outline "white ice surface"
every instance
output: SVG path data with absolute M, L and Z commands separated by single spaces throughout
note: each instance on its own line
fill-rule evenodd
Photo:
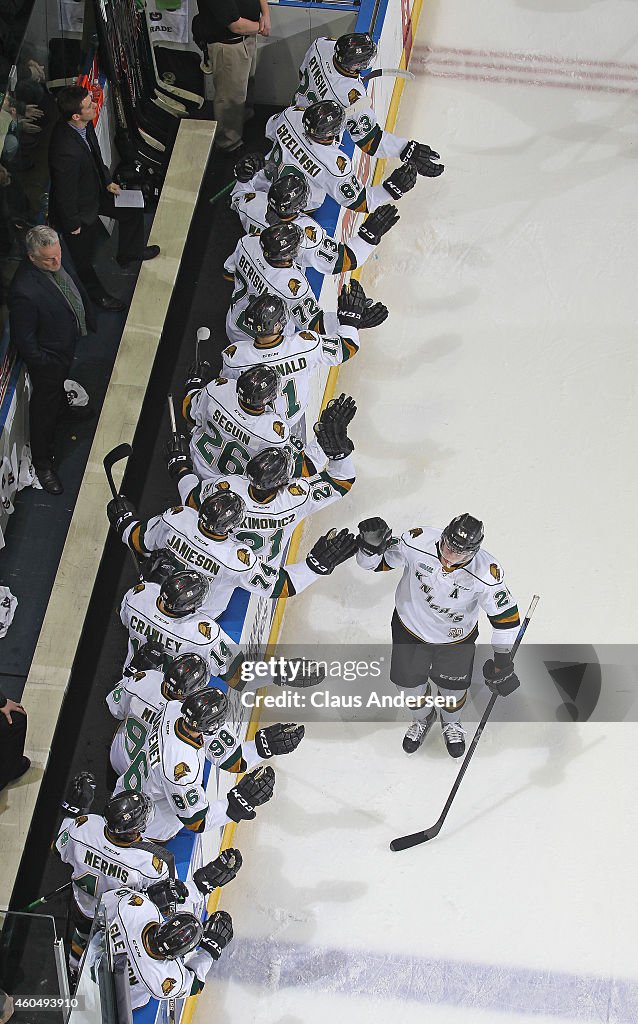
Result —
M 436 181 L 421 180 L 400 205 L 401 221 L 366 268 L 363 284 L 392 311 L 385 326 L 364 336 L 361 355 L 341 372 L 339 387 L 355 396 L 360 409 L 353 426 L 359 477 L 349 497 L 311 522 L 302 548 L 330 525 L 353 525 L 366 515 L 382 514 L 397 531 L 419 524 L 442 524 L 463 510 L 485 519 L 486 545 L 500 560 L 523 609 L 534 591 L 542 594 L 529 641 L 597 643 L 634 642 L 636 553 L 632 532 L 638 498 L 634 452 L 638 370 L 637 309 L 638 4 L 616 0 L 472 0 L 425 0 L 412 66 L 419 78 L 405 89 L 397 131 L 440 149 L 447 171 Z M 221 900 L 236 920 L 234 951 L 207 985 L 194 1020 L 214 1024 L 239 1020 L 259 1024 L 306 1024 L 384 1022 L 447 1024 L 597 1021 L 620 1024 L 638 1020 L 638 965 L 635 954 L 637 729 L 634 725 L 496 724 L 488 726 L 443 833 L 426 847 L 391 855 L 388 840 L 436 820 L 457 770 L 435 732 L 412 760 L 400 751 L 401 725 L 309 724 L 305 741 L 295 755 L 278 761 L 276 798 L 237 833 L 246 868 Z M 387 642 L 396 574 L 364 574 L 351 563 L 288 604 L 283 642 Z

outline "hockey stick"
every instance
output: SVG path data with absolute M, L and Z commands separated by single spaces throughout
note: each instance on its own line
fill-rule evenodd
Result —
M 233 178 L 231 181 L 220 190 L 211 198 L 208 200 L 209 204 L 213 204 L 220 198 L 232 189 L 237 182 L 237 179 Z
M 131 445 L 127 443 L 122 443 L 111 450 L 103 459 L 103 465 L 111 491 L 113 499 L 117 499 L 120 496 L 116 488 L 112 473 L 113 467 L 116 463 L 130 457 L 133 451 Z M 129 550 L 135 566 L 136 572 L 141 582 L 144 578 L 138 558 L 134 550 L 126 543 L 127 550 Z
M 458 790 L 461 782 L 498 697 L 499 693 L 493 693 L 482 717 L 473 739 L 442 812 L 436 823 L 428 829 L 395 839 L 390 844 L 390 849 L 394 852 L 401 851 L 426 842 L 436 837 L 439 833 Z M 534 595 L 510 653 L 513 658 L 523 638 L 539 599 L 539 595 Z
M 361 77 L 362 82 L 365 84 L 372 79 L 380 77 L 394 77 L 409 80 L 415 80 L 415 74 L 409 71 L 397 68 L 383 68 L 379 69 L 376 69 L 366 75 Z
M 18 911 L 18 913 L 26 913 L 41 905 L 50 901 L 68 889 L 72 885 L 72 881 L 70 879 L 69 881 L 55 890 L 37 899 Z

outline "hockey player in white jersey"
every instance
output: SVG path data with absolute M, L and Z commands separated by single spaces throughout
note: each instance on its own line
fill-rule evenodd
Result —
M 460 757 L 465 751 L 464 730 L 459 717 L 470 685 L 480 609 L 485 611 L 491 624 L 494 655 L 483 667 L 486 685 L 504 697 L 519 686 L 510 653 L 520 626 L 517 604 L 505 583 L 503 570 L 492 554 L 481 547 L 484 534 L 482 523 L 467 513 L 453 519 L 445 529 L 416 527 L 396 538 L 382 518 L 374 517 L 359 524 L 359 548 L 356 560 L 363 568 L 378 571 L 402 568 L 403 574 L 396 591 L 392 629 L 393 649 L 390 675 L 393 683 L 419 701 L 419 707 L 403 741 L 403 749 L 410 754 L 418 749 L 436 718 L 436 708 L 431 705 L 430 680 L 451 703 L 441 709 L 441 723 L 448 752 L 454 757 Z
M 358 108 L 366 94 L 366 86 L 360 74 L 370 68 L 376 57 L 377 47 L 369 33 L 350 33 L 341 36 L 336 40 L 323 37 L 317 38 L 308 49 L 300 69 L 300 83 L 292 104 L 303 108 L 321 101 L 336 101 L 344 110 L 347 118 L 345 127 L 355 144 L 366 153 L 379 157 L 397 157 L 403 161 L 415 160 L 418 174 L 435 178 L 445 169 L 438 161 L 440 156 L 427 145 L 395 135 L 380 128 L 371 105 L 350 113 L 349 108 L 356 103 Z
M 308 213 L 317 210 L 328 194 L 341 206 L 356 212 L 372 212 L 390 199 L 399 200 L 416 185 L 418 164 L 413 160 L 407 160 L 398 167 L 379 185 L 364 185 L 355 172 L 351 158 L 339 145 L 345 121 L 343 108 L 334 100 L 325 100 L 306 107 L 289 107 L 269 120 L 266 126 L 266 136 L 273 144 L 267 155 L 265 168 L 256 175 L 254 181 L 259 190 L 267 190 L 270 183 L 287 174 L 303 174 L 311 187 Z
M 309 478 L 294 477 L 290 456 L 279 449 L 265 449 L 248 462 L 246 477 L 232 477 L 201 483 L 194 474 L 184 474 L 178 484 L 184 504 L 198 509 L 202 501 L 217 491 L 231 489 L 241 497 L 245 506 L 244 518 L 235 534 L 236 540 L 248 545 L 267 562 L 280 565 L 293 531 L 305 518 L 335 502 L 349 492 L 355 480 L 355 468 L 351 453 L 354 447 L 347 435 L 347 426 L 357 409 L 352 398 L 342 395 L 328 405 L 315 429 L 319 432 L 320 442 L 327 454 L 326 468 Z
M 235 175 L 238 180 L 231 196 L 231 208 L 237 212 L 246 234 L 258 235 L 268 227 L 280 223 L 294 222 L 302 230 L 302 239 L 297 261 L 302 268 L 312 268 L 323 274 L 342 274 L 362 266 L 378 245 L 382 237 L 400 220 L 397 208 L 389 203 L 379 207 L 367 216 L 356 233 L 345 243 L 332 238 L 317 221 L 304 212 L 310 203 L 310 186 L 307 178 L 296 174 L 285 174 L 272 183 L 267 193 L 256 188 L 252 175 L 254 164 L 252 155 L 248 155 L 235 164 Z M 247 172 L 251 172 L 249 178 L 241 177 Z
M 184 702 L 169 702 L 156 720 L 143 748 L 125 774 L 118 780 L 115 793 L 125 789 L 139 790 L 150 797 L 156 811 L 145 832 L 145 837 L 161 842 L 173 838 L 184 826 L 197 834 L 235 821 L 255 819 L 255 808 L 271 799 L 274 788 L 274 771 L 268 766 L 257 768 L 243 777 L 229 792 L 226 798 L 209 804 L 203 784 L 203 771 L 206 758 L 228 772 L 242 771 L 265 757 L 293 751 L 304 736 L 304 727 L 292 724 L 272 726 L 260 731 L 266 735 L 263 742 L 257 734 L 252 744 L 239 745 L 235 734 L 225 727 L 228 711 L 228 697 L 214 686 L 189 696 Z
M 166 671 L 175 657 L 188 653 L 196 653 L 205 660 L 211 676 L 224 676 L 232 672 L 238 649 L 236 642 L 215 622 L 219 602 L 211 595 L 206 570 L 207 562 L 199 567 L 203 570 L 178 569 L 179 558 L 174 558 L 173 572 L 161 584 L 149 582 L 137 584 L 124 595 L 120 610 L 120 619 L 130 635 L 124 673 L 128 672 L 131 663 L 149 641 L 159 644 L 163 652 L 162 667 Z
M 100 899 L 105 892 L 125 885 L 137 891 L 147 891 L 160 908 L 167 902 L 199 901 L 217 887 L 225 884 L 234 878 L 241 866 L 241 856 L 237 850 L 226 851 L 230 856 L 221 856 L 196 871 L 188 885 L 172 877 L 171 855 L 159 845 L 153 846 L 142 839 L 142 833 L 153 816 L 153 807 L 149 798 L 142 793 L 125 790 L 110 799 L 106 806 L 103 816 L 89 813 L 95 790 L 95 779 L 89 772 L 82 772 L 72 780 L 63 807 L 67 815 L 62 822 L 54 846 L 61 858 L 72 870 L 74 913 L 69 963 L 72 970 L 77 970 Z
M 153 550 L 166 549 L 180 562 L 205 574 L 212 584 L 207 601 L 207 609 L 215 618 L 224 611 L 236 586 L 270 599 L 290 597 L 311 585 L 321 576 L 331 574 L 335 567 L 356 554 L 356 539 L 348 530 L 332 531 L 320 538 L 308 553 L 305 560 L 280 569 L 274 568 L 230 535 L 240 526 L 245 514 L 244 504 L 239 496 L 229 490 L 216 493 L 204 500 L 198 514 L 194 509 L 178 506 L 145 522 L 140 520 L 132 503 L 123 495 L 111 500 L 107 507 L 109 521 L 121 539 L 139 554 L 147 556 Z
M 340 333 L 330 336 L 307 330 L 299 331 L 289 322 L 286 305 L 280 297 L 264 292 L 252 298 L 244 313 L 244 326 L 253 338 L 228 346 L 222 353 L 222 374 L 230 379 L 239 377 L 244 370 L 255 365 L 269 365 L 275 367 L 281 383 L 282 412 L 290 428 L 302 418 L 309 403 L 315 370 L 320 366 L 340 365 L 355 356 L 360 346 L 359 330 L 378 326 L 387 319 L 388 309 L 381 303 L 370 303 L 358 281 L 352 279 L 349 285 L 343 287 L 339 296 L 337 315 Z
M 193 653 L 180 655 L 173 660 L 164 672 L 156 670 L 136 673 L 132 676 L 124 676 L 106 697 L 106 703 L 111 715 L 121 723 L 116 732 L 111 745 L 110 763 L 117 776 L 123 775 L 141 749 L 154 720 L 169 700 L 182 700 L 207 686 L 211 672 L 203 657 Z
M 109 940 L 113 957 L 121 953 L 127 957 L 132 1010 L 146 1006 L 150 999 L 171 1000 L 198 994 L 203 988 L 209 970 L 233 937 L 231 916 L 224 911 L 217 911 L 209 917 L 204 925 L 193 913 L 178 911 L 165 920 L 157 906 L 146 895 L 122 886 L 105 894 L 102 904 L 108 923 Z

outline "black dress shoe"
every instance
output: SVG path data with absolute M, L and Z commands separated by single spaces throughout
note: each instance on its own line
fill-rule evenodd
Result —
M 92 300 L 95 306 L 102 310 L 116 312 L 121 312 L 127 309 L 127 304 L 124 302 L 110 295 L 106 294 Z
M 49 468 L 35 470 L 38 479 L 43 489 L 51 494 L 56 495 L 63 493 L 63 486 L 61 481 L 54 469 Z
M 12 776 L 10 781 L 14 781 L 20 778 L 28 771 L 31 766 L 31 762 L 29 758 L 23 755 L 20 762 L 14 772 Z
M 160 254 L 160 247 L 157 245 L 149 245 L 144 248 L 141 256 L 130 258 L 121 258 L 117 257 L 116 260 L 120 267 L 125 268 L 142 261 L 152 260 Z

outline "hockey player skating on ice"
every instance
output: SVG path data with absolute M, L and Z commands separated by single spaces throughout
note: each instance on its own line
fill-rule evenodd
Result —
M 360 345 L 359 330 L 378 326 L 387 319 L 388 309 L 381 303 L 370 304 L 362 287 L 355 279 L 343 287 L 339 296 L 337 315 L 340 333 L 330 336 L 307 330 L 299 331 L 289 320 L 288 308 L 281 298 L 266 291 L 252 298 L 244 312 L 243 323 L 251 338 L 228 346 L 222 353 L 222 376 L 230 379 L 237 378 L 248 368 L 255 365 L 269 365 L 274 367 L 281 381 L 281 399 L 286 403 L 282 411 L 290 428 L 303 416 L 310 399 L 314 371 L 320 366 L 339 366 L 357 354 Z
M 88 938 L 94 916 L 102 895 L 106 892 L 124 885 L 138 891 L 147 890 L 161 907 L 167 897 L 176 902 L 208 895 L 213 889 L 232 880 L 241 866 L 241 856 L 237 850 L 230 851 L 196 871 L 189 886 L 171 877 L 168 862 L 162 856 L 165 852 L 159 845 L 154 849 L 142 840 L 142 834 L 153 815 L 153 805 L 148 797 L 138 792 L 124 791 L 110 799 L 102 816 L 90 813 L 95 790 L 95 779 L 89 772 L 83 772 L 72 780 L 68 794 L 63 804 L 66 814 L 54 845 L 63 862 L 70 866 L 72 872 L 73 914 L 74 928 L 68 965 L 76 972 Z
M 328 235 L 315 219 L 305 213 L 310 201 L 310 187 L 307 178 L 294 174 L 284 175 L 271 184 L 267 193 L 256 188 L 253 178 L 255 166 L 262 167 L 263 157 L 256 163 L 253 154 L 240 159 L 235 167 L 235 175 L 238 179 L 231 198 L 231 206 L 238 214 L 245 232 L 250 235 L 258 235 L 269 226 L 280 223 L 294 222 L 302 231 L 302 239 L 297 261 L 302 268 L 312 267 L 322 274 L 341 274 L 362 266 L 384 236 L 399 221 L 399 211 L 390 203 L 379 207 L 364 220 L 357 233 L 345 244 Z
M 325 469 L 309 478 L 293 477 L 291 455 L 280 449 L 265 449 L 249 461 L 245 477 L 231 477 L 203 483 L 193 474 L 185 474 L 178 484 L 184 505 L 198 509 L 203 500 L 217 491 L 231 489 L 241 497 L 245 506 L 244 519 L 234 535 L 239 542 L 246 544 L 263 559 L 276 565 L 280 564 L 293 531 L 304 519 L 347 494 L 355 481 L 355 469 L 351 453 L 354 447 L 347 435 L 347 427 L 356 410 L 353 399 L 342 395 L 330 403 L 315 428 L 321 447 L 326 451 L 327 461 Z
M 392 630 L 393 647 L 390 675 L 393 683 L 422 703 L 404 737 L 403 748 L 408 753 L 416 752 L 436 719 L 436 709 L 427 702 L 431 695 L 430 680 L 453 705 L 441 709 L 441 723 L 448 752 L 456 758 L 465 752 L 465 732 L 461 723 L 461 713 L 470 685 L 480 609 L 485 611 L 493 627 L 492 640 L 495 656 L 484 664 L 483 672 L 487 687 L 505 697 L 520 685 L 509 652 L 516 638 L 520 624 L 517 604 L 506 585 L 502 568 L 492 555 L 481 547 L 484 535 L 482 523 L 468 514 L 455 517 L 445 529 L 416 527 L 396 538 L 380 516 L 364 520 L 359 526 L 357 562 L 365 569 L 380 571 L 402 568 L 403 574 L 396 591 Z
M 177 506 L 147 521 L 140 520 L 132 503 L 124 495 L 111 500 L 107 507 L 109 521 L 122 541 L 140 555 L 146 556 L 155 550 L 166 549 L 180 562 L 202 572 L 211 583 L 206 608 L 216 618 L 225 610 L 236 586 L 270 599 L 288 598 L 304 590 L 322 576 L 331 574 L 335 567 L 356 554 L 356 539 L 348 530 L 333 531 L 320 538 L 308 553 L 304 561 L 278 569 L 259 558 L 248 548 L 231 536 L 244 520 L 245 507 L 241 497 L 228 490 L 215 493 L 204 501 L 199 510 Z
M 216 622 L 218 602 L 210 593 L 208 578 L 196 569 L 178 570 L 174 564 L 172 573 L 160 584 L 151 582 L 139 583 L 124 594 L 120 610 L 120 619 L 130 635 L 125 670 L 125 675 L 133 659 L 139 660 L 141 649 L 152 641 L 158 648 L 160 657 L 154 667 L 167 669 L 173 659 L 180 655 L 191 653 L 199 654 L 208 666 L 210 675 L 223 676 L 231 669 L 238 650 L 237 645 Z
M 249 765 L 276 754 L 288 753 L 295 749 L 303 737 L 304 727 L 292 724 L 272 726 L 258 732 L 253 742 L 240 746 L 234 733 L 227 728 L 228 702 L 226 695 L 213 686 L 183 701 L 168 703 L 156 721 L 135 761 L 118 781 L 115 792 L 125 789 L 140 790 L 150 797 L 156 811 L 145 832 L 145 837 L 161 842 L 173 838 L 184 826 L 197 834 L 234 821 L 255 819 L 255 808 L 271 799 L 274 788 L 274 773 L 270 765 L 255 768 L 230 790 L 226 798 L 209 804 L 203 785 L 203 771 L 206 758 L 229 772 L 245 770 Z
M 418 172 L 417 162 L 410 158 L 393 170 L 381 185 L 365 186 L 354 171 L 351 159 L 339 145 L 345 122 L 344 109 L 334 100 L 325 100 L 306 107 L 289 107 L 269 120 L 266 127 L 266 136 L 273 144 L 267 155 L 264 170 L 257 174 L 253 182 L 261 190 L 266 190 L 270 183 L 287 174 L 301 174 L 308 180 L 310 188 L 309 212 L 315 211 L 322 205 L 326 195 L 331 196 L 339 205 L 357 212 L 372 212 L 390 199 L 398 201 L 415 186 Z
M 131 1004 L 134 1010 L 146 1005 L 150 999 L 167 1000 L 198 994 L 203 988 L 209 970 L 233 937 L 231 916 L 223 911 L 217 911 L 209 917 L 204 925 L 194 914 L 182 911 L 173 914 L 165 921 L 160 911 L 147 895 L 122 887 L 106 893 L 102 901 L 109 925 L 109 939 L 113 956 L 123 954 L 127 957 Z
M 321 101 L 335 101 L 346 113 L 346 129 L 357 146 L 366 153 L 379 157 L 397 157 L 403 161 L 413 160 L 420 175 L 436 178 L 445 169 L 438 161 L 440 155 L 425 144 L 399 137 L 380 128 L 371 106 L 348 114 L 348 108 L 366 96 L 366 86 L 360 75 L 372 66 L 377 54 L 376 44 L 368 33 L 350 33 L 339 37 L 336 41 L 325 37 L 316 39 L 308 49 L 300 69 L 300 84 L 293 101 L 294 105 L 303 108 Z

